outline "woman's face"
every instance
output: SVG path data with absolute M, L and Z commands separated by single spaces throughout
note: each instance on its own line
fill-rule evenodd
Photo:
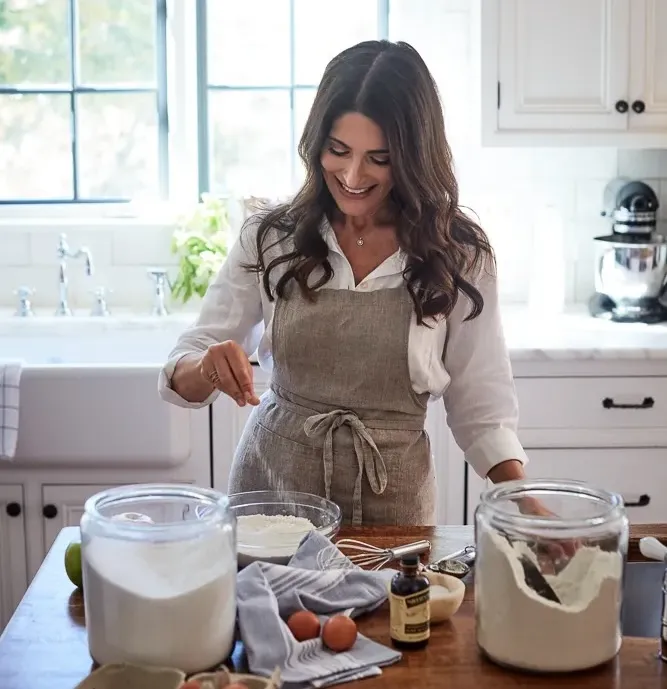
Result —
M 385 138 L 380 128 L 370 119 L 360 113 L 347 113 L 336 120 L 326 142 L 321 157 L 324 179 L 338 207 L 343 214 L 356 217 L 374 214 L 383 206 L 393 185 L 389 155 Z

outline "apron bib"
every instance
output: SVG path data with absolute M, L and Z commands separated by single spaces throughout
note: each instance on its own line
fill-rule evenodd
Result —
M 310 303 L 295 286 L 284 299 L 277 298 L 273 320 L 272 354 L 274 363 L 270 389 L 263 395 L 259 406 L 253 409 L 235 454 L 229 482 L 229 493 L 258 490 L 294 490 L 326 496 L 340 506 L 345 524 L 429 525 L 435 524 L 436 478 L 428 437 L 424 429 L 428 394 L 416 395 L 411 384 L 408 361 L 408 337 L 414 307 L 406 287 L 368 292 L 321 289 Z

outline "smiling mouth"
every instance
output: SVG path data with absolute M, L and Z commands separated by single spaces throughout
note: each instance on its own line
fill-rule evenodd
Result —
M 373 185 L 366 187 L 356 189 L 348 186 L 336 177 L 336 181 L 337 181 L 340 188 L 345 194 L 351 197 L 361 198 L 366 196 L 378 185 Z

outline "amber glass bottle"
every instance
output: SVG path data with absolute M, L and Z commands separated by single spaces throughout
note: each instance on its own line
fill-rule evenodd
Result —
M 416 554 L 402 557 L 400 563 L 401 571 L 394 576 L 391 582 L 389 598 L 390 602 L 390 634 L 393 646 L 402 650 L 414 650 L 426 647 L 430 636 L 430 587 L 429 580 L 423 575 L 419 573 L 419 558 Z

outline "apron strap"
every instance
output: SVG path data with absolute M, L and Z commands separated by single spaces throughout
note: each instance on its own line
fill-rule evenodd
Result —
M 365 472 L 372 491 L 377 495 L 382 494 L 387 487 L 387 472 L 385 463 L 374 441 L 365 425 L 354 412 L 342 410 L 335 410 L 330 412 L 312 415 L 305 420 L 304 431 L 308 437 L 324 436 L 323 460 L 326 498 L 330 499 L 332 473 L 333 473 L 333 432 L 343 425 L 348 425 L 351 429 L 355 452 L 359 467 L 354 487 L 352 524 L 358 525 L 362 523 L 362 479 Z

